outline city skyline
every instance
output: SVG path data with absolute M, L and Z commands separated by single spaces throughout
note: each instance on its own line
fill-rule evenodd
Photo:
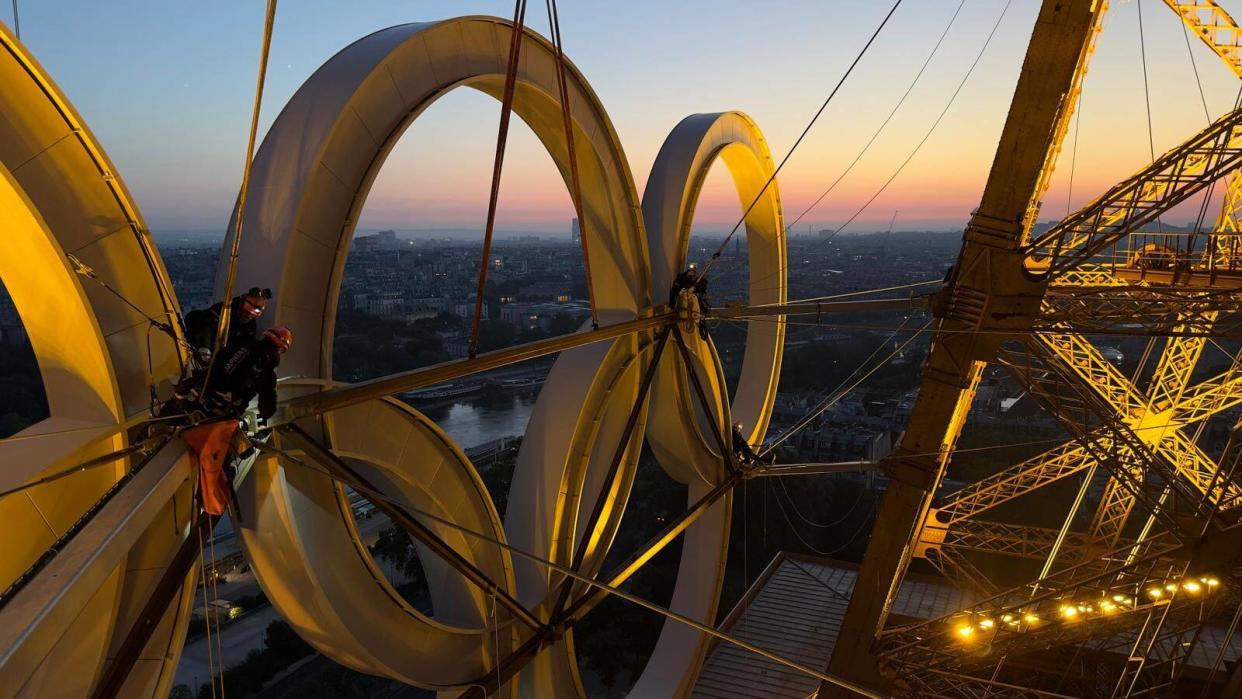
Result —
M 154 230 L 223 230 L 236 195 L 262 22 L 261 7 L 211 6 L 176 8 L 135 1 L 106 6 L 75 5 L 76 24 L 57 21 L 63 6 L 21 4 L 22 36 L 58 80 L 108 150 Z M 844 6 L 790 1 L 780 14 L 733 3 L 678 3 L 652 24 L 654 3 L 637 3 L 601 11 L 568 4 L 560 13 L 567 53 L 600 96 L 624 145 L 639 193 L 663 135 L 688 111 L 736 108 L 751 114 L 764 130 L 775 159 L 781 158 L 890 6 L 886 3 Z M 798 223 L 800 228 L 837 228 L 871 198 L 927 133 L 977 56 L 980 61 L 936 129 L 883 194 L 849 226 L 863 230 L 882 229 L 898 209 L 898 230 L 958 229 L 977 203 L 1037 9 L 1034 1 L 966 0 L 927 69 L 870 151 L 822 204 Z M 1118 3 L 1107 19 L 1085 84 L 1081 125 L 1067 139 L 1040 219 L 1054 219 L 1091 199 L 1206 123 L 1227 109 L 1234 79 L 1200 41 L 1187 43 L 1183 27 L 1159 4 Z M 379 175 L 360 220 L 360 230 L 482 230 L 499 105 L 479 92 L 458 89 L 439 100 L 400 141 Z M 959 0 L 904 3 L 778 178 L 788 221 L 793 221 L 838 177 L 897 103 L 959 7 Z M 423 3 L 413 8 L 391 1 L 346 9 L 329 2 L 300 3 L 278 11 L 260 133 L 315 66 L 357 37 L 393 23 L 438 19 L 461 13 L 510 15 L 509 2 Z M 529 128 L 514 120 L 496 229 L 517 234 L 565 229 L 572 210 L 567 190 Z M 728 230 L 742 210 L 721 167 L 708 175 L 695 224 L 704 231 Z M 1149 144 L 1138 24 L 1142 7 L 1153 125 Z M 532 6 L 526 21 L 536 32 L 547 33 L 542 8 Z M 1191 202 L 1169 219 L 1193 218 Z M 979 50 L 1004 11 L 995 35 L 983 53 Z M 216 36 L 234 37 L 228 47 L 219 46 Z M 126 34 L 143 40 L 116 42 Z M 12 26 L 8 9 L 0 19 Z

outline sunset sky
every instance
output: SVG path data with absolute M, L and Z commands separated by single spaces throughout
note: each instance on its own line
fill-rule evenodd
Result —
M 211 2 L 26 0 L 20 3 L 22 38 L 86 119 L 116 164 L 154 230 L 222 230 L 239 184 L 263 19 L 262 1 Z M 665 134 L 690 113 L 736 109 L 752 115 L 780 159 L 892 4 L 887 0 L 749 0 L 596 2 L 561 0 L 561 21 L 566 51 L 600 96 L 621 138 L 639 191 Z M 897 209 L 899 230 L 959 228 L 979 198 L 1039 4 L 1035 1 L 967 0 L 926 72 L 870 152 L 823 203 L 799 223 L 798 230 L 838 226 L 875 193 L 921 140 L 946 105 L 1003 11 L 998 31 L 944 119 L 898 178 L 850 228 L 860 232 L 884 227 Z M 1167 150 L 1207 124 L 1190 57 L 1196 62 L 1212 119 L 1232 107 L 1239 81 L 1196 37 L 1187 37 L 1178 18 L 1158 0 L 1114 0 L 1085 85 L 1072 194 L 1067 190 L 1075 131 L 1068 138 L 1042 218 L 1059 218 L 1150 161 L 1138 19 L 1143 12 L 1155 152 Z M 387 162 L 362 215 L 361 228 L 482 230 L 500 105 L 467 87 L 446 95 L 413 125 Z M 846 167 L 906 90 L 962 0 L 906 0 L 779 177 L 788 222 L 802 212 Z M 284 0 L 278 11 L 260 133 L 307 76 L 332 54 L 361 35 L 395 24 L 469 14 L 512 15 L 512 2 Z M 567 233 L 572 210 L 566 189 L 530 131 L 515 120 L 506 161 L 498 230 Z M 741 211 L 721 167 L 710 176 L 695 221 L 701 231 L 728 229 Z M 547 33 L 543 2 L 531 2 L 527 21 L 536 31 Z M 1168 218 L 1178 223 L 1193 216 L 1189 206 Z M 5 2 L 0 20 L 13 25 Z M 1242 3 L 1223 3 L 1238 16 Z

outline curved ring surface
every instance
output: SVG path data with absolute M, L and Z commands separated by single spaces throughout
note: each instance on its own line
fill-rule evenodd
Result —
M 40 369 L 50 416 L 19 433 L 15 439 L 0 441 L 0 491 L 126 446 L 126 431 L 150 406 L 149 386 L 177 377 L 181 358 L 173 339 L 152 330 L 147 320 L 101 286 L 77 274 L 67 255 L 72 255 L 150 316 L 169 322 L 177 314 L 170 283 L 139 214 L 106 155 L 69 102 L 20 42 L 0 25 L 0 226 L 5 232 L 5 251 L 0 256 L 0 277 L 20 315 Z M 56 630 L 57 637 L 25 639 L 42 647 L 40 665 L 5 664 L 0 673 L 0 695 L 86 695 L 97 679 L 108 649 L 129 631 L 139 607 L 179 544 L 175 532 L 187 530 L 188 506 L 170 507 L 144 532 L 104 586 L 87 599 L 72 595 L 60 600 L 65 607 L 78 610 L 76 622 Z M 0 545 L 0 589 L 20 575 L 129 468 L 123 458 L 114 463 L 82 472 L 0 499 L 0 521 L 23 535 L 5 537 Z M 128 696 L 159 696 L 169 688 L 188 617 L 190 595 L 183 593 L 166 613 L 124 689 Z M 67 663 L 89 671 L 64 673 Z
M 750 323 L 742 370 L 732 407 L 719 358 L 710 337 L 702 339 L 690 323 L 683 335 L 711 406 L 709 415 L 695 394 L 685 364 L 670 357 L 661 364 L 652 389 L 649 443 L 661 464 L 674 479 L 688 484 L 688 506 L 698 501 L 725 477 L 722 456 L 714 442 L 708 420 L 715 420 L 721 435 L 728 441 L 732 415 L 746 426 L 745 435 L 752 444 L 762 443 L 774 403 L 784 339 L 784 323 Z M 743 210 L 758 196 L 774 170 L 762 132 L 748 116 L 737 112 L 688 116 L 672 130 L 658 154 L 644 194 L 643 205 L 653 268 L 654 289 L 669 289 L 679 271 L 686 268 L 693 215 L 705 176 L 719 158 L 731 173 Z M 715 504 L 686 531 L 671 608 L 675 611 L 710 625 L 715 621 L 725 571 L 732 506 L 731 493 Z M 750 267 L 750 303 L 783 303 L 786 296 L 786 252 L 779 193 L 773 180 L 745 219 Z M 688 696 L 705 658 L 710 638 L 681 624 L 667 619 L 650 661 L 633 688 L 633 696 Z
M 498 97 L 502 91 L 511 28 L 504 20 L 469 16 L 437 23 L 396 26 L 367 36 L 341 51 L 313 74 L 288 103 L 265 138 L 254 163 L 238 277 L 239 284 L 274 287 L 275 322 L 293 327 L 299 339 L 281 365 L 283 374 L 330 379 L 336 301 L 354 224 L 385 157 L 412 120 L 444 93 L 464 85 Z M 367 624 L 346 624 L 345 619 L 402 619 L 400 605 L 372 583 L 369 567 L 356 555 L 351 522 L 339 510 L 339 492 L 324 475 L 300 469 L 281 470 L 273 459 L 258 463 L 242 497 L 252 501 L 263 530 L 243 528 L 241 535 L 262 579 L 290 581 L 268 592 L 273 602 L 307 638 L 327 654 L 354 667 L 424 685 L 441 686 L 439 678 L 413 677 L 380 660 L 395 636 L 366 632 Z M 557 558 L 577 519 L 578 498 L 560 499 L 559 493 L 598 490 L 604 447 L 594 448 L 601 435 L 616 437 L 636 391 L 637 373 L 628 370 L 638 352 L 638 337 L 562 353 L 542 391 L 523 445 L 506 519 L 514 546 Z M 631 319 L 650 306 L 647 261 L 636 192 L 617 137 L 595 95 L 572 66 L 567 70 L 593 284 L 603 323 Z M 526 32 L 513 109 L 540 138 L 565 178 L 569 172 L 553 52 L 546 40 Z M 547 588 L 547 571 L 515 561 L 516 593 L 523 599 L 542 598 Z M 317 578 L 315 560 L 338 560 L 334 576 L 359 581 L 350 598 Z M 578 419 L 589 394 L 598 405 L 598 420 Z M 620 515 L 619 509 L 605 521 L 600 541 L 606 544 Z M 435 649 L 406 647 L 408 651 L 435 655 Z M 304 611 L 314 609 L 320 620 L 313 623 Z M 291 388 L 285 394 L 315 389 Z

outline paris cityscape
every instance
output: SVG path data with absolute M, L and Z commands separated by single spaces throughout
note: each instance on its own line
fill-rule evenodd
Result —
M 0 521 L 0 696 L 107 699 L 449 699 L 888 699 L 1242 699 L 1242 100 L 1242 0 L 991 0 L 559 3 L 498 0 L 206 3 L 12 3 L 0 10 Z
M 776 463 L 876 462 L 889 455 L 910 415 L 927 340 L 909 331 L 928 320 L 923 311 L 908 314 L 866 313 L 839 316 L 839 324 L 790 326 L 771 428 L 778 436 L 824 399 L 838 399 L 776 453 Z M 340 295 L 334 359 L 336 376 L 353 382 L 464 357 L 474 306 L 480 241 L 434 237 L 434 233 L 359 232 L 350 250 Z M 213 565 L 221 585 L 220 609 L 196 608 L 173 692 L 207 696 L 208 644 L 203 617 L 221 614 L 231 643 L 224 656 L 233 672 L 269 676 L 258 683 L 269 696 L 423 696 L 417 690 L 351 672 L 319 657 L 304 667 L 309 651 L 291 632 L 273 636 L 267 626 L 279 618 L 246 568 L 233 535 L 225 529 Z M 885 480 L 882 474 L 861 472 L 824 477 L 808 488 L 763 488 L 752 503 L 735 501 L 736 517 L 756 529 L 733 533 L 736 547 L 744 536 L 753 557 L 731 562 L 723 603 L 730 608 L 773 555 L 780 552 L 858 562 Z M 495 242 L 480 349 L 492 350 L 575 331 L 590 319 L 576 238 L 562 235 L 512 235 Z M 835 235 L 830 229 L 789 234 L 790 292 L 799 298 L 836 297 L 870 289 L 913 286 L 911 294 L 932 294 L 955 258 L 959 241 L 953 232 L 899 231 Z M 502 512 L 521 435 L 552 361 L 538 360 L 521 367 L 482 374 L 465 381 L 402 394 L 400 398 L 435 419 L 470 455 Z M 1038 446 L 1008 451 L 1032 455 L 1065 432 L 1005 372 L 993 371 L 984 376 L 961 443 L 970 448 L 1030 440 Z M 608 640 L 580 648 L 593 696 L 625 696 L 657 640 L 641 614 L 614 604 L 607 632 L 589 636 Z M 350 494 L 366 542 L 397 589 L 415 606 L 430 612 L 431 603 L 413 542 L 365 497 Z M 155 233 L 179 298 L 190 308 L 210 305 L 220 241 L 218 234 Z M 676 515 L 685 489 L 665 478 L 637 481 L 631 506 L 643 521 L 658 522 Z M 722 305 L 744 300 L 748 281 L 744 241 L 738 241 L 713 281 L 709 299 Z M 712 331 L 725 373 L 735 382 L 745 348 L 745 327 L 723 323 Z M 658 559 L 633 583 L 656 598 L 667 598 L 676 555 L 671 553 Z M 1108 338 L 1101 348 L 1119 367 L 1132 372 L 1145 343 L 1137 338 Z M 3 418 L 11 434 L 39 417 L 28 409 L 41 401 L 10 390 Z M 4 306 L 6 358 L 30 351 L 10 302 Z M 988 462 L 962 454 L 946 478 L 949 492 L 965 486 Z M 790 518 L 814 511 L 849 513 L 833 525 L 792 533 Z M 1232 409 L 1210 423 L 1205 441 L 1219 450 L 1242 409 Z M 880 374 L 859 379 L 856 368 L 873 352 L 902 347 Z M 693 237 L 691 254 L 707 255 L 720 244 L 721 235 Z M 623 531 L 624 545 L 637 546 L 652 531 Z M 304 669 L 273 684 L 270 679 L 294 666 Z M 264 653 L 260 662 L 247 659 L 252 650 Z

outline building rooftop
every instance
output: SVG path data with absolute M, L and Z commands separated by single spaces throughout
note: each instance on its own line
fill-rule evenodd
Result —
M 825 669 L 833 652 L 857 574 L 857 566 L 852 563 L 783 552 L 776 556 L 720 625 L 720 630 L 788 659 L 816 669 Z M 691 696 L 700 699 L 767 698 L 807 699 L 818 690 L 819 680 L 723 641 L 714 644 Z M 892 616 L 907 620 L 936 618 L 972 604 L 975 600 L 940 578 L 907 573 L 892 608 Z M 1186 663 L 1191 666 L 1208 669 L 1213 664 L 1228 633 L 1223 627 L 1206 624 Z M 1225 652 L 1224 660 L 1230 664 L 1242 656 L 1242 640 L 1235 635 Z

